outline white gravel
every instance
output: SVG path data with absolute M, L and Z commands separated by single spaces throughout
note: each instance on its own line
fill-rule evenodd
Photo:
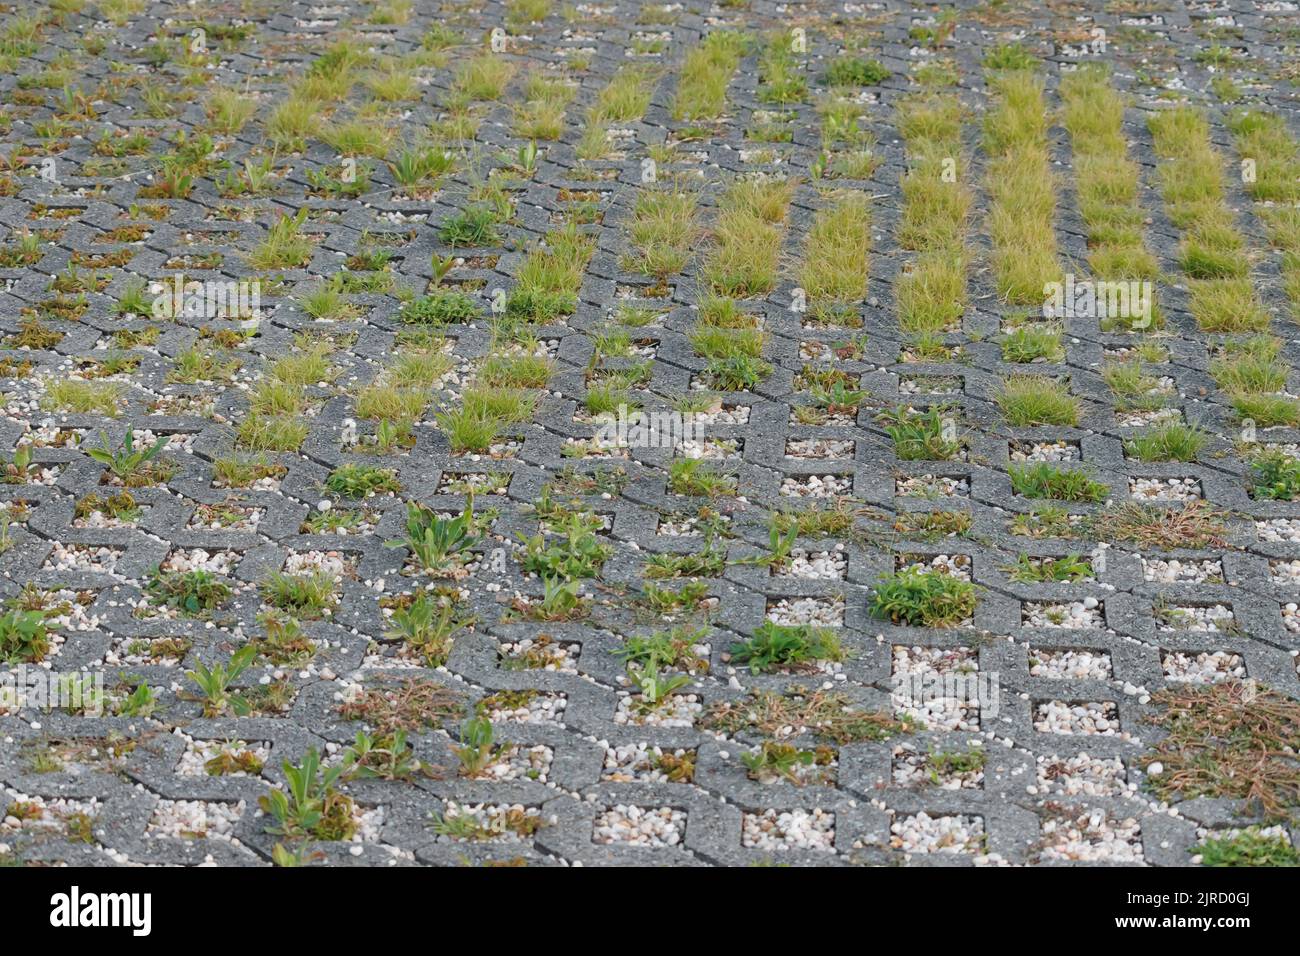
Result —
M 1256 533 L 1262 541 L 1300 542 L 1300 519 L 1286 518 L 1274 518 L 1255 522 Z
M 808 850 L 834 852 L 835 820 L 833 812 L 817 809 L 808 810 L 800 809 L 779 811 L 774 809 L 768 809 L 759 813 L 744 813 L 742 823 L 742 845 L 747 848 L 769 851 Z
M 1122 821 L 1109 818 L 1102 809 L 1090 809 L 1075 815 L 1064 815 L 1044 821 L 1042 828 L 1043 844 L 1038 857 L 1043 861 L 1071 861 L 1133 863 L 1142 863 L 1144 859 L 1138 822 L 1133 818 L 1126 818 Z
M 809 498 L 827 498 L 850 494 L 852 490 L 852 478 L 848 476 L 832 475 L 811 475 L 800 477 L 788 477 L 783 479 L 780 488 L 780 494 L 785 497 Z
M 1110 655 L 1103 651 L 1064 649 L 1031 648 L 1029 654 L 1029 670 L 1030 676 L 1061 679 L 1108 679 L 1113 675 Z
M 494 722 L 500 721 L 531 724 L 552 724 L 561 722 L 567 703 L 567 695 L 555 693 L 539 693 L 531 697 L 526 704 L 517 707 L 507 708 L 493 706 L 489 708 L 488 718 Z
M 892 651 L 892 669 L 893 687 L 891 701 L 896 716 L 907 716 L 922 723 L 928 730 L 973 731 L 979 729 L 979 701 L 967 693 L 960 696 L 941 696 L 945 674 L 971 681 L 978 672 L 978 652 L 969 647 L 935 648 L 895 645 Z
M 1300 559 L 1285 560 L 1275 559 L 1269 562 L 1271 583 L 1283 586 L 1300 586 Z
M 1078 443 L 1066 441 L 1034 442 L 1021 441 L 1010 443 L 1008 457 L 1011 462 L 1064 462 L 1077 461 L 1082 458 Z
M 521 804 L 460 804 L 449 800 L 443 815 L 446 820 L 467 816 L 471 817 L 480 828 L 476 838 L 465 838 L 442 835 L 437 836 L 437 842 L 444 843 L 486 842 L 491 843 L 519 843 L 531 841 L 532 837 L 523 835 L 515 828 L 509 825 L 511 816 L 539 820 L 541 815 L 539 808 L 527 808 Z
M 1187 631 L 1194 632 L 1221 632 L 1235 629 L 1235 618 L 1231 608 L 1222 604 L 1208 605 L 1167 605 L 1160 610 L 1157 621 L 1161 632 Z
M 1233 678 L 1243 678 L 1247 675 L 1244 663 L 1239 655 L 1224 651 L 1194 653 L 1168 652 L 1162 656 L 1162 665 L 1166 680 L 1177 683 L 1186 683 L 1198 685 L 1211 684 Z
M 1221 559 L 1172 559 L 1166 560 L 1141 557 L 1144 581 L 1162 583 L 1189 583 L 1222 582 L 1224 574 Z
M 657 529 L 658 534 L 674 537 L 700 537 L 703 533 L 700 527 L 701 520 L 698 515 L 675 513 L 661 516 Z M 724 525 L 729 524 L 731 520 L 729 516 L 715 516 L 712 520 L 720 521 Z
M 1026 626 L 1048 628 L 1075 629 L 1100 629 L 1104 627 L 1103 607 L 1096 598 L 1089 597 L 1078 601 L 1066 602 L 1022 602 L 1022 619 Z
M 811 551 L 801 548 L 793 548 L 786 563 L 773 566 L 773 576 L 818 580 L 840 580 L 844 578 L 847 566 L 847 558 L 840 549 L 843 545 L 837 544 L 837 550 L 829 551 Z
M 187 747 L 181 756 L 175 770 L 178 775 L 194 777 L 210 777 L 206 765 L 208 761 L 224 753 L 239 758 L 251 754 L 265 766 L 270 761 L 270 745 L 265 743 L 247 743 L 243 741 L 228 741 L 198 740 L 186 737 Z M 240 769 L 220 776 L 234 778 L 249 778 L 249 774 Z M 177 731 L 178 736 L 186 736 Z
M 145 836 L 192 839 L 213 838 L 233 842 L 233 832 L 245 809 L 244 800 L 234 803 L 178 800 L 160 800 L 146 826 Z
M 854 440 L 826 439 L 789 439 L 786 443 L 785 454 L 787 458 L 806 460 L 845 460 L 854 458 L 855 444 Z
M 1170 478 L 1166 479 L 1150 478 L 1129 478 L 1129 493 L 1134 499 L 1145 500 L 1168 500 L 1187 501 L 1202 498 L 1199 478 Z
M 908 853 L 974 853 L 982 851 L 985 834 L 983 817 L 968 815 L 941 815 L 931 816 L 923 811 L 916 814 L 896 819 L 891 824 L 890 846 Z
M 1088 702 L 1070 703 L 1054 700 L 1037 703 L 1034 709 L 1034 728 L 1041 732 L 1066 735 L 1085 735 L 1116 736 L 1120 731 L 1118 709 L 1114 702 Z
M 924 557 L 912 555 L 901 555 L 896 558 L 896 570 L 902 570 L 922 572 L 937 571 L 951 576 L 963 581 L 971 581 L 971 559 L 969 555 L 961 554 L 939 554 L 931 557 Z
M 844 624 L 845 600 L 841 595 L 829 598 L 783 598 L 773 601 L 770 597 L 766 613 L 767 619 L 782 625 L 795 625 L 810 624 L 815 626 L 840 627 Z
M 939 497 L 969 497 L 970 493 L 969 479 L 930 475 L 920 475 L 895 479 L 895 494 L 904 497 L 934 498 Z
M 643 742 L 613 746 L 603 742 L 604 752 L 602 780 L 623 783 L 668 783 L 673 782 L 663 768 L 663 762 L 666 757 L 678 761 L 694 757 L 694 751 L 681 748 L 669 749 Z
M 643 704 L 641 696 L 621 691 L 614 719 L 614 724 L 625 725 L 689 728 L 694 726 L 695 719 L 703 711 L 703 706 L 696 694 L 673 694 L 659 701 L 652 707 Z
M 1104 758 L 1091 756 L 1085 752 L 1067 758 L 1054 755 L 1039 756 L 1036 760 L 1036 774 L 1037 786 L 1030 788 L 1031 792 L 1046 794 L 1101 796 L 1115 796 L 1124 793 L 1128 788 L 1125 782 L 1125 766 L 1119 757 Z
M 504 662 L 516 668 L 573 674 L 577 674 L 577 660 L 581 645 L 576 643 L 564 643 L 552 640 L 548 635 L 539 635 L 534 638 L 527 638 L 517 641 L 498 642 L 498 651 Z
M 913 787 L 933 786 L 941 790 L 982 789 L 984 777 L 983 769 L 957 771 L 932 766 L 929 761 L 930 754 L 909 743 L 894 747 L 892 754 L 892 781 L 896 786 Z M 972 747 L 981 746 L 982 740 L 972 741 Z
M 649 808 L 619 804 L 597 815 L 593 825 L 593 843 L 605 845 L 619 844 L 640 847 L 651 847 L 660 848 L 680 845 L 685 836 L 686 812 L 669 807 Z
M 64 571 L 73 571 L 87 573 L 113 574 L 118 561 L 124 550 L 105 546 L 55 543 L 43 566 L 43 570 Z

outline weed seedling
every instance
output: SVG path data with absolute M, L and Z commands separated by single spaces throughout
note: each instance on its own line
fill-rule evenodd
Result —
M 188 616 L 201 616 L 209 613 L 225 601 L 234 592 L 231 586 L 212 572 L 202 569 L 197 569 L 186 572 L 156 570 L 146 584 L 146 592 L 154 604 L 174 608 L 182 614 Z
M 235 652 L 226 664 L 219 663 L 209 666 L 201 661 L 197 662 L 194 670 L 185 673 L 200 690 L 204 717 L 220 717 L 231 711 L 238 716 L 245 716 L 251 712 L 251 707 L 244 696 L 231 691 L 230 685 L 240 677 L 256 661 L 257 649 L 250 644 Z
M 481 775 L 500 757 L 500 748 L 494 745 L 495 733 L 491 721 L 484 717 L 476 717 L 465 721 L 461 729 L 461 745 L 452 749 L 460 762 L 461 774 L 468 777 L 476 777 Z
M 772 621 L 764 621 L 749 640 L 743 643 L 733 644 L 730 652 L 732 662 L 747 665 L 754 675 L 781 669 L 807 667 L 821 660 L 836 661 L 843 660 L 844 652 L 832 629 L 814 627 L 810 625 L 782 625 Z
M 473 533 L 474 525 L 472 496 L 467 502 L 462 514 L 454 518 L 441 518 L 430 508 L 417 502 L 409 502 L 407 506 L 406 537 L 385 542 L 387 547 L 406 547 L 422 569 L 431 573 L 442 573 L 450 567 L 454 558 L 474 545 L 478 539 Z
M 116 448 L 110 446 L 107 436 L 101 432 L 101 449 L 88 449 L 88 455 L 94 460 L 105 466 L 116 477 L 124 482 L 141 476 L 157 458 L 168 443 L 167 437 L 160 438 L 149 447 L 136 448 L 134 428 L 128 428 L 120 446 Z
M 288 837 L 313 837 L 323 840 L 348 840 L 357 828 L 352 816 L 354 808 L 350 798 L 338 792 L 334 786 L 349 768 L 347 764 L 341 762 L 329 768 L 322 768 L 318 751 L 313 746 L 306 753 L 301 764 L 295 767 L 286 759 L 283 764 L 287 790 L 278 788 L 259 798 L 259 807 L 275 821 L 267 832 Z
M 915 569 L 905 569 L 883 577 L 877 582 L 870 610 L 873 615 L 899 624 L 928 627 L 953 627 L 970 618 L 974 612 L 977 601 L 977 590 L 974 584 L 940 571 L 922 571 Z

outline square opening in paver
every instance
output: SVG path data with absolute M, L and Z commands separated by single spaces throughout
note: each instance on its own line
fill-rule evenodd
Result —
M 895 818 L 890 827 L 890 846 L 906 853 L 939 853 L 954 854 L 963 853 L 976 854 L 984 852 L 986 836 L 984 818 L 978 815 L 948 814 L 929 815 L 925 812 Z
M 598 814 L 594 819 L 592 841 L 597 844 L 629 846 L 641 848 L 666 848 L 680 846 L 685 836 L 687 821 L 687 811 L 670 807 L 646 807 L 619 804 Z
M 834 852 L 835 828 L 835 813 L 818 808 L 785 810 L 769 809 L 758 812 L 745 812 L 742 817 L 742 846 L 748 849 L 779 852 L 799 850 L 826 852 Z
M 1028 627 L 1096 630 L 1105 628 L 1104 602 L 1094 597 L 1088 597 L 1076 601 L 1060 602 L 1022 601 L 1021 614 L 1022 623 Z
M 1238 654 L 1228 651 L 1217 650 L 1195 652 L 1173 651 L 1163 651 L 1161 656 L 1162 668 L 1167 681 L 1200 685 L 1216 683 L 1231 679 L 1243 679 L 1248 675 L 1244 659 Z
M 1239 627 L 1232 606 L 1227 604 L 1177 604 L 1162 600 L 1155 603 L 1153 613 L 1160 632 L 1186 631 L 1195 632 L 1239 633 Z
M 1096 649 L 1068 648 L 1050 648 L 1031 645 L 1028 656 L 1030 676 L 1056 679 L 1091 680 L 1106 680 L 1113 676 L 1111 657 L 1108 652 Z
M 1034 729 L 1041 732 L 1064 735 L 1113 736 L 1120 734 L 1119 710 L 1115 703 L 1107 701 L 1094 701 L 1072 702 L 1058 700 L 1034 701 L 1033 712 Z
M 916 788 L 935 787 L 942 790 L 982 790 L 988 754 L 982 746 L 973 745 L 965 749 L 942 749 L 933 745 L 928 749 L 910 744 L 903 744 L 892 748 L 891 777 L 893 785 Z

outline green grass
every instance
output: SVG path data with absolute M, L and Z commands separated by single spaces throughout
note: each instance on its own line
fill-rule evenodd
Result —
M 1108 69 L 1101 65 L 1089 65 L 1062 76 L 1060 91 L 1064 102 L 1063 123 L 1070 132 L 1080 213 L 1089 232 L 1088 264 L 1096 278 L 1107 281 L 1138 280 L 1156 281 L 1160 267 L 1143 239 L 1146 214 L 1140 202 L 1139 165 L 1129 157 L 1123 125 L 1125 98 L 1110 86 Z
M 1003 361 L 1015 363 L 1029 363 L 1039 360 L 1055 363 L 1063 361 L 1065 352 L 1061 342 L 1062 332 L 1058 327 L 1029 323 L 1016 328 L 1002 336 L 1001 344 Z
M 501 238 L 497 227 L 502 223 L 501 210 L 489 203 L 476 203 L 468 206 L 463 210 L 445 219 L 441 225 L 439 235 L 443 242 L 453 247 L 463 247 L 489 246 L 498 244 Z
M 548 77 L 539 72 L 533 72 L 525 82 L 524 102 L 515 106 L 515 134 L 523 139 L 551 141 L 560 139 L 563 134 L 566 109 L 576 94 L 576 88 L 560 78 Z
M 388 493 L 399 493 L 402 489 L 394 470 L 390 469 L 352 463 L 346 463 L 333 469 L 324 483 L 325 488 L 336 495 L 351 499 L 363 498 L 373 494 Z
M 328 609 L 332 607 L 336 599 L 335 582 L 327 572 L 318 571 L 307 574 L 288 574 L 274 571 L 264 579 L 260 586 L 263 600 L 271 606 L 300 617 L 313 620 L 323 617 Z
M 622 66 L 611 80 L 599 93 L 589 117 L 599 123 L 629 123 L 640 119 L 649 106 L 654 87 L 662 72 L 658 67 L 640 64 L 630 64 Z
M 809 229 L 797 275 L 798 282 L 806 294 L 809 313 L 815 318 L 826 312 L 854 306 L 866 298 L 869 282 L 869 254 L 872 241 L 870 199 L 858 192 L 831 193 L 829 205 L 818 210 Z
M 790 37 L 788 31 L 776 31 L 769 38 L 764 46 L 759 59 L 759 83 L 756 97 L 765 104 L 780 106 L 801 102 L 807 94 L 807 81 L 804 75 L 800 59 L 791 49 Z
M 1197 427 L 1180 424 L 1169 424 L 1151 428 L 1139 436 L 1124 441 L 1125 455 L 1145 462 L 1194 461 L 1209 439 L 1209 435 Z
M 74 414 L 97 414 L 116 418 L 121 411 L 120 404 L 125 389 L 120 383 L 113 381 L 85 381 L 77 379 L 59 378 L 47 381 L 41 403 L 43 407 Z
M 1015 375 L 1007 378 L 995 399 L 1009 425 L 1016 427 L 1043 425 L 1072 426 L 1078 423 L 1079 409 L 1077 400 L 1069 394 L 1068 386 L 1056 380 L 1039 376 Z
M 629 238 L 636 255 L 628 264 L 632 270 L 661 278 L 680 272 L 687 264 L 700 234 L 697 218 L 697 196 L 695 192 L 672 186 L 664 189 L 645 188 L 638 192 L 628 229 Z
M 943 628 L 956 626 L 973 615 L 977 602 L 977 589 L 975 585 L 942 572 L 906 569 L 883 577 L 875 584 L 873 600 L 868 609 L 873 616 L 903 625 Z
M 1016 494 L 1031 498 L 1075 502 L 1099 502 L 1105 499 L 1109 492 L 1108 487 L 1092 478 L 1084 471 L 1062 468 L 1046 463 L 1034 463 L 1022 465 L 1011 465 L 1008 470 L 1013 490 Z
M 793 183 L 788 181 L 737 180 L 723 195 L 712 230 L 713 244 L 701 268 L 702 280 L 713 295 L 742 298 L 766 295 L 775 287 L 779 273 L 779 258 L 783 237 L 783 226 L 793 191 Z
M 709 360 L 728 360 L 738 358 L 759 359 L 762 354 L 765 337 L 762 332 L 752 329 L 727 329 L 704 327 L 692 332 L 690 339 L 692 346 L 698 355 Z
M 896 455 L 899 460 L 953 460 L 959 456 L 961 444 L 956 436 L 953 410 L 940 406 L 934 406 L 922 411 L 902 407 L 878 414 L 878 418 L 885 426 L 885 431 L 894 442 Z
M 1300 145 L 1290 133 L 1285 120 L 1280 115 L 1254 110 L 1235 110 L 1227 117 L 1227 125 L 1232 132 L 1240 155 L 1254 161 L 1255 171 L 1254 181 L 1245 183 L 1246 190 L 1255 201 L 1294 205 L 1300 201 Z
M 1300 425 L 1300 402 L 1287 396 L 1261 395 L 1239 393 L 1230 396 L 1230 401 L 1239 420 L 1253 422 L 1257 427 L 1294 426 Z
M 257 112 L 257 102 L 243 95 L 238 89 L 218 88 L 209 93 L 206 104 L 206 110 L 211 127 L 215 131 L 227 135 L 238 133 Z
M 174 608 L 184 616 L 204 616 L 222 605 L 234 592 L 229 583 L 208 571 L 200 570 L 185 572 L 164 572 L 155 570 L 146 584 L 145 590 L 151 602 L 156 605 Z
M 489 355 L 480 367 L 477 378 L 478 383 L 486 387 L 509 389 L 541 388 L 546 385 L 556 365 L 551 359 L 533 354 L 507 355 Z
M 1300 144 L 1290 133 L 1282 116 L 1255 110 L 1237 110 L 1228 116 L 1228 126 L 1233 133 L 1238 152 L 1243 159 L 1254 163 L 1255 180 L 1244 185 L 1255 202 L 1277 205 L 1258 206 L 1256 211 L 1266 227 L 1272 247 L 1279 253 L 1283 287 L 1290 301 L 1292 319 L 1300 322 L 1300 210 L 1294 207 L 1300 197 Z
M 912 511 L 900 514 L 894 522 L 893 530 L 904 537 L 912 540 L 931 541 L 952 537 L 969 537 L 973 524 L 973 517 L 970 511 Z
M 249 265 L 259 269 L 277 269 L 294 268 L 304 265 L 311 255 L 313 244 L 299 233 L 308 211 L 304 208 L 293 216 L 282 215 L 269 227 L 265 239 L 248 257 Z
M 526 392 L 476 387 L 465 391 L 458 406 L 446 409 L 435 417 L 441 430 L 446 434 L 454 452 L 485 452 L 501 437 L 507 425 L 518 424 L 531 418 L 537 397 Z
M 877 60 L 848 56 L 840 56 L 829 63 L 824 76 L 824 82 L 829 86 L 871 86 L 880 84 L 890 77 L 890 71 Z
M 1236 834 L 1217 837 L 1208 837 L 1189 851 L 1201 857 L 1201 865 L 1211 867 L 1300 867 L 1300 853 L 1284 835 L 1265 835 L 1256 827 L 1249 827 Z
M 1144 770 L 1156 761 L 1164 765 L 1161 774 L 1146 776 L 1146 784 L 1159 799 L 1172 804 L 1205 796 L 1236 801 L 1242 815 L 1259 815 L 1265 823 L 1289 821 L 1300 806 L 1300 778 L 1296 774 L 1293 742 L 1300 737 L 1300 702 L 1258 683 L 1228 680 L 1201 687 L 1174 686 L 1152 695 L 1155 712 L 1149 720 L 1166 732 L 1155 746 L 1138 759 Z
M 1102 540 L 1131 543 L 1140 547 L 1160 550 L 1222 548 L 1226 546 L 1226 514 L 1218 511 L 1200 498 L 1173 507 L 1126 502 L 1100 513 L 1092 531 Z
M 404 303 L 398 315 L 403 322 L 433 327 L 471 322 L 481 317 L 482 311 L 476 300 L 462 292 L 450 290 L 435 290 L 427 294 Z
M 1016 564 L 1006 570 L 1011 580 L 1023 583 L 1075 583 L 1087 580 L 1093 576 L 1093 569 L 1090 561 L 1077 554 L 1072 554 L 1057 558 L 1037 558 L 1023 553 L 1017 556 Z
M 1286 386 L 1290 368 L 1281 360 L 1282 340 L 1271 336 L 1260 335 L 1249 338 L 1225 343 L 1221 356 L 1211 362 L 1210 371 L 1220 388 L 1230 392 L 1269 393 L 1282 391 Z
M 677 495 L 700 496 L 711 498 L 734 495 L 736 490 L 736 479 L 718 472 L 702 459 L 680 459 L 672 462 L 667 486 L 669 492 Z
M 359 417 L 376 421 L 386 421 L 398 423 L 409 429 L 422 415 L 428 401 L 427 393 L 421 388 L 404 388 L 388 385 L 370 385 L 357 394 L 356 412 Z
M 1300 209 L 1272 207 L 1258 209 L 1259 214 L 1266 226 L 1272 246 L 1280 255 L 1280 266 L 1283 287 L 1291 303 L 1291 313 L 1293 321 L 1300 322 Z
M 900 106 L 895 118 L 906 147 L 908 169 L 899 182 L 903 204 L 897 239 L 904 248 L 919 253 L 898 278 L 896 295 L 900 327 L 908 333 L 930 333 L 947 331 L 957 323 L 965 310 L 967 253 L 965 247 L 965 233 L 973 196 L 965 183 L 966 159 L 961 137 L 963 107 L 957 97 L 946 93 L 909 96 Z
M 672 117 L 678 121 L 694 121 L 719 119 L 726 107 L 726 90 L 743 54 L 745 41 L 742 35 L 727 31 L 715 31 L 689 51 L 680 69 L 677 89 L 672 105 Z
M 1010 43 L 997 46 L 986 54 L 983 65 L 986 70 L 999 71 L 1007 70 L 1020 71 L 1036 69 L 1039 65 L 1039 59 L 1018 43 Z
M 1057 256 L 1054 224 L 1057 187 L 1048 152 L 1048 116 L 1042 79 L 1025 68 L 989 74 L 989 86 L 996 96 L 995 105 L 984 119 L 984 146 L 988 156 L 986 183 L 990 201 L 988 227 L 992 243 L 991 259 L 997 290 L 1004 300 L 1012 304 L 1042 306 L 1046 283 L 1061 281 L 1062 271 Z
M 1269 320 L 1249 281 L 1251 264 L 1244 237 L 1235 226 L 1235 214 L 1226 201 L 1223 158 L 1212 146 L 1208 121 L 1200 111 L 1189 106 L 1153 113 L 1148 120 L 1156 153 L 1162 162 L 1158 168 L 1161 190 L 1170 219 L 1183 233 L 1179 262 L 1187 278 L 1190 297 L 1189 307 L 1201 330 L 1209 332 L 1257 332 L 1266 330 Z
M 454 84 L 455 90 L 471 100 L 488 101 L 496 100 L 501 97 L 514 74 L 515 66 L 511 61 L 489 52 L 484 52 L 464 61 L 457 73 Z
M 753 636 L 744 642 L 733 644 L 730 649 L 731 662 L 748 667 L 752 674 L 766 673 L 781 669 L 805 667 L 819 661 L 838 661 L 844 659 L 845 653 L 832 629 L 814 627 L 810 625 L 781 625 L 771 621 L 765 621 L 754 632 Z
M 296 451 L 309 434 L 309 426 L 294 415 L 287 414 L 281 415 L 252 412 L 239 423 L 236 435 L 236 443 L 239 448 L 256 452 L 273 451 Z
M 512 318 L 533 322 L 546 323 L 573 312 L 576 308 L 586 265 L 595 249 L 595 238 L 570 226 L 547 233 L 544 244 L 531 250 L 518 271 L 516 286 L 507 299 L 505 312 Z

